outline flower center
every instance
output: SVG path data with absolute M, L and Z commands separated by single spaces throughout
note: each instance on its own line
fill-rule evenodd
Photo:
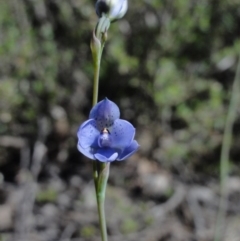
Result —
M 104 128 L 101 132 L 101 133 L 98 139 L 98 145 L 101 147 L 109 147 L 111 143 L 110 133 L 109 132 L 107 128 Z

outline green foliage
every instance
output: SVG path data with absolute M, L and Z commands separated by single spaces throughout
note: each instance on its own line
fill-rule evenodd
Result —
M 48 189 L 39 191 L 37 194 L 36 199 L 37 202 L 53 202 L 57 200 L 57 191 L 53 189 L 49 188 Z
M 84 238 L 91 238 L 95 236 L 96 234 L 96 228 L 94 226 L 90 225 L 88 226 L 86 226 L 81 229 L 81 236 Z
M 121 227 L 121 232 L 122 230 L 123 234 L 127 234 L 129 233 L 136 232 L 138 229 L 138 222 L 130 218 L 126 218 L 123 223 Z
M 112 25 L 109 34 L 102 63 L 100 89 L 100 98 L 107 96 L 121 105 L 123 117 L 133 120 L 138 128 L 150 128 L 156 143 L 155 149 L 160 149 L 160 155 L 152 150 L 151 157 L 168 164 L 177 161 L 201 161 L 202 156 L 215 151 L 221 144 L 223 130 L 230 89 L 235 70 L 236 54 L 240 49 L 238 24 L 240 20 L 238 10 L 240 6 L 237 0 L 225 1 L 193 1 L 189 0 L 165 1 L 150 0 L 148 1 L 129 1 L 129 10 L 125 18 Z M 70 125 L 74 128 L 80 121 L 82 111 L 91 106 L 91 91 L 93 72 L 89 45 L 91 32 L 97 19 L 93 6 L 93 2 L 85 1 L 70 2 L 65 0 L 55 1 L 39 0 L 41 1 L 20 1 L 17 8 L 12 1 L 2 1 L 0 8 L 0 84 L 0 130 L 1 134 L 28 135 L 37 136 L 36 126 L 40 115 L 52 119 L 51 109 L 59 105 L 65 109 Z

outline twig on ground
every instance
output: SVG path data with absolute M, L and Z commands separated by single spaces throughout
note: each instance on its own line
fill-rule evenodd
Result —
M 179 183 L 175 185 L 176 187 L 174 193 L 170 199 L 164 203 L 156 206 L 149 212 L 156 218 L 158 218 L 165 215 L 169 212 L 174 210 L 183 202 L 186 195 L 186 188 L 181 184 Z

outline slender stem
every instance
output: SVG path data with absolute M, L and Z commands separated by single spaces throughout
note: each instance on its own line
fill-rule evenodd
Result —
M 94 73 L 93 90 L 93 106 L 97 104 L 98 98 L 99 81 L 100 66 L 101 58 L 101 53 L 100 53 L 96 60 L 95 62 L 94 60 Z
M 97 201 L 99 217 L 99 220 L 101 232 L 102 241 L 108 241 L 107 232 L 106 222 L 104 205 L 105 201 L 105 194 L 106 190 L 107 182 L 109 175 L 110 163 L 104 164 L 106 163 L 102 163 L 100 164 L 101 168 L 101 172 L 99 178 L 98 188 L 97 197 Z
M 99 79 L 100 68 L 101 56 L 101 52 L 103 51 L 99 51 L 96 49 L 92 49 L 93 54 L 94 72 L 93 89 L 93 100 L 92 104 L 93 106 L 97 104 L 98 100 Z M 97 193 L 98 187 L 98 175 L 99 177 L 98 170 L 98 165 L 97 161 L 93 161 L 93 175 L 95 187 L 96 194 Z M 93 37 L 94 38 L 96 38 L 95 33 Z M 95 39 L 95 41 L 98 41 L 98 39 Z M 96 51 L 95 53 L 93 52 Z
M 102 54 L 106 38 L 107 31 L 110 25 L 109 19 L 103 16 L 103 17 L 99 19 L 98 23 L 94 32 L 93 36 L 95 43 L 99 41 L 99 44 L 102 46 L 98 46 L 100 49 L 100 51 L 98 51 L 99 49 L 98 48 L 94 49 L 94 51 L 92 48 L 93 55 L 94 69 L 94 73 L 93 92 L 93 106 L 97 104 L 98 99 L 99 79 L 100 67 Z
M 93 56 L 94 73 L 93 88 L 93 97 L 92 106 L 96 105 L 98 101 L 99 82 L 100 66 L 102 53 L 103 51 L 104 44 L 101 44 L 99 37 L 100 33 L 97 34 L 97 37 L 95 34 L 96 30 L 94 30 L 92 42 L 92 48 L 91 48 Z M 94 161 L 93 164 L 93 175 L 95 187 L 96 194 L 97 193 L 98 187 L 98 176 L 99 178 L 98 169 L 98 163 Z M 99 21 L 96 27 L 97 30 L 98 28 Z M 101 48 L 100 50 L 99 52 L 99 48 Z
M 99 219 L 102 241 L 107 241 L 107 231 L 105 213 L 104 207 L 105 197 L 107 182 L 109 174 L 109 170 L 110 164 L 101 163 L 97 160 L 93 162 L 93 173 L 97 202 Z M 100 67 L 102 54 L 104 46 L 107 36 L 107 31 L 110 25 L 109 19 L 102 16 L 99 21 L 93 34 L 93 38 L 91 44 L 91 48 L 93 56 L 94 70 L 93 93 L 93 106 L 97 104 L 98 100 L 99 81 Z
M 227 193 L 226 186 L 228 178 L 229 168 L 229 155 L 232 139 L 232 132 L 233 126 L 236 116 L 238 106 L 239 102 L 240 84 L 240 56 L 239 56 L 237 69 L 233 84 L 232 93 L 229 106 L 226 122 L 225 126 L 222 146 L 220 160 L 220 178 L 221 196 L 219 205 L 219 209 L 217 217 L 217 221 L 215 231 L 215 236 L 214 241 L 220 241 L 223 236 L 224 226 L 225 220 L 226 208 L 228 203 L 227 198 Z
M 97 207 L 98 206 L 99 222 L 100 226 L 101 234 L 102 241 L 108 241 L 107 231 L 106 222 L 104 206 L 104 203 L 105 199 L 98 198 L 97 201 L 98 199 L 98 203 Z

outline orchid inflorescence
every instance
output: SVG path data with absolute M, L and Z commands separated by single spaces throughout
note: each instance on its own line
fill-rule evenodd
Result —
M 127 121 L 120 118 L 120 110 L 116 104 L 106 98 L 103 100 L 97 103 L 98 95 L 100 64 L 104 45 L 107 39 L 107 32 L 112 22 L 117 20 L 125 14 L 127 10 L 127 0 L 97 0 L 95 7 L 99 19 L 94 30 L 90 46 L 92 52 L 94 69 L 93 94 L 93 106 L 90 112 L 89 117 L 79 128 L 77 133 L 78 139 L 78 150 L 87 157 L 93 160 L 93 173 L 96 195 L 102 241 L 107 241 L 107 230 L 105 217 L 104 204 L 107 182 L 109 174 L 110 163 L 114 161 L 122 161 L 129 157 L 138 150 L 139 146 L 136 140 L 134 140 L 135 134 L 135 129 L 132 124 Z

